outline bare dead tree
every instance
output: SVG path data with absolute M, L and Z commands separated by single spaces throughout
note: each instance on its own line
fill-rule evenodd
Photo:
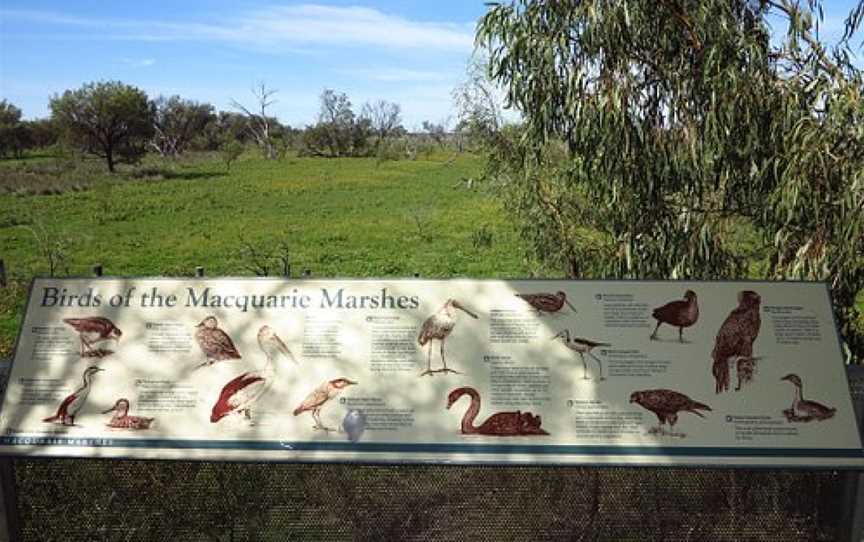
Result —
M 361 117 L 369 120 L 371 129 L 375 136 L 375 147 L 377 148 L 383 140 L 391 136 L 401 128 L 401 109 L 399 104 L 386 101 L 387 100 L 379 100 L 374 102 L 368 102 L 362 107 Z
M 262 150 L 267 159 L 277 159 L 277 154 L 273 139 L 273 134 L 275 119 L 267 116 L 267 108 L 277 102 L 273 97 L 279 90 L 273 89 L 268 89 L 265 83 L 261 82 L 257 86 L 252 88 L 252 92 L 256 99 L 258 108 L 257 112 L 253 112 L 237 101 L 232 99 L 230 105 L 247 116 L 247 130 Z

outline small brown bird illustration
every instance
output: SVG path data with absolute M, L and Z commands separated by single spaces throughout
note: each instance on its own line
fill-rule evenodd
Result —
M 559 291 L 554 294 L 550 293 L 542 293 L 514 294 L 523 300 L 536 310 L 539 315 L 558 313 L 566 304 L 574 313 L 579 311 L 567 300 L 566 292 Z
M 320 418 L 320 412 L 324 405 L 332 399 L 337 396 L 347 387 L 358 383 L 343 377 L 324 382 L 308 395 L 304 400 L 293 412 L 295 417 L 306 411 L 310 411 L 315 422 L 313 429 L 328 431 L 335 431 L 335 430 L 323 424 Z
M 761 326 L 760 309 L 761 297 L 754 291 L 741 291 L 738 295 L 738 305 L 724 321 L 717 334 L 712 354 L 712 371 L 715 381 L 715 392 L 720 393 L 729 390 L 730 368 L 730 362 L 737 362 L 737 374 L 738 380 L 736 391 L 741 390 L 742 383 L 751 381 L 755 370 L 755 361 L 760 358 L 753 356 L 753 345 L 757 337 Z
M 591 351 L 596 347 L 611 346 L 611 344 L 599 342 L 577 337 L 571 337 L 569 330 L 565 329 L 554 336 L 552 340 L 560 339 L 566 347 L 575 352 L 579 355 L 583 365 L 583 379 L 587 380 L 589 379 L 585 355 L 587 354 L 598 363 L 600 371 L 599 380 L 604 380 L 602 360 L 595 356 Z
M 683 329 L 692 326 L 697 322 L 699 315 L 699 311 L 696 294 L 691 290 L 687 290 L 684 296 L 684 300 L 678 300 L 670 302 L 653 310 L 652 316 L 658 321 L 654 331 L 649 338 L 656 341 L 658 330 L 663 323 L 679 328 L 679 342 L 684 343 L 683 334 Z
M 195 339 L 200 348 L 206 357 L 205 361 L 196 367 L 196 369 L 202 367 L 211 365 L 217 362 L 236 359 L 240 359 L 241 356 L 228 334 L 218 327 L 218 321 L 214 316 L 209 316 L 196 326 Z
M 67 318 L 62 321 L 72 327 L 79 335 L 81 357 L 104 357 L 113 353 L 113 351 L 100 348 L 95 350 L 94 347 L 97 343 L 112 340 L 118 343 L 122 333 L 120 329 L 110 320 L 104 317 L 85 317 L 83 318 Z
M 421 347 L 426 346 L 427 350 L 427 370 L 420 375 L 433 375 L 437 373 L 459 373 L 447 367 L 444 351 L 444 343 L 455 327 L 458 315 L 457 310 L 464 312 L 476 320 L 477 315 L 465 307 L 455 299 L 448 299 L 442 308 L 423 322 L 418 338 L 418 342 Z M 440 342 L 440 356 L 444 368 L 431 370 L 432 344 L 433 339 Z
M 800 377 L 796 374 L 789 374 L 780 379 L 793 383 L 795 387 L 795 394 L 791 408 L 783 411 L 784 414 L 789 422 L 807 422 L 815 420 L 819 421 L 828 419 L 833 417 L 836 412 L 836 408 L 831 408 L 814 401 L 803 399 L 803 383 Z
M 114 413 L 112 417 L 106 424 L 109 428 L 137 430 L 145 430 L 150 428 L 156 418 L 129 415 L 130 402 L 125 397 L 117 400 L 112 408 L 103 411 L 103 414 Z
M 700 410 L 712 411 L 708 405 L 695 401 L 682 393 L 666 389 L 652 389 L 654 390 L 635 391 L 631 394 L 629 402 L 638 404 L 656 415 L 660 424 L 650 432 L 654 433 L 665 434 L 682 437 L 687 436 L 681 433 L 678 434 L 671 432 L 677 421 L 679 412 L 689 412 L 704 418 Z M 668 424 L 670 429 L 669 434 L 664 431 L 663 424 Z
M 481 406 L 480 396 L 476 389 L 469 387 L 461 387 L 449 392 L 447 407 L 448 411 L 463 395 L 469 395 L 471 402 L 462 419 L 461 434 L 478 434 L 494 436 L 549 435 L 546 431 L 541 428 L 542 418 L 529 412 L 501 412 L 493 414 L 479 426 L 474 426 L 474 421 L 479 413 Z
M 43 422 L 54 423 L 58 422 L 62 425 L 75 425 L 75 418 L 78 413 L 83 407 L 90 392 L 95 374 L 105 370 L 98 367 L 93 366 L 86 368 L 82 376 L 83 380 L 83 385 L 76 390 L 62 401 L 54 415 L 43 419 Z

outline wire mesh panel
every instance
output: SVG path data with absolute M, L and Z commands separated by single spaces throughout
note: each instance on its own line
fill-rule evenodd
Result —
M 322 540 L 774 540 L 837 540 L 841 535 L 844 473 L 834 472 L 614 468 L 434 466 L 374 466 L 331 464 L 257 464 L 96 460 L 23 459 L 15 461 L 22 540 L 192 540 L 213 541 Z

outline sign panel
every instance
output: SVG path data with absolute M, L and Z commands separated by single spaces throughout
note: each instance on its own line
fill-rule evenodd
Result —
M 457 462 L 862 467 L 864 460 L 826 287 L 818 283 L 593 281 L 178 279 L 35 279 L 0 415 L 0 452 L 21 455 L 314 461 Z

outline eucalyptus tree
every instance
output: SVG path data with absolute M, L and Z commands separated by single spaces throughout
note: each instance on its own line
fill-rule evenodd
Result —
M 522 234 L 541 263 L 572 275 L 641 278 L 717 278 L 746 276 L 828 280 L 845 339 L 859 360 L 864 354 L 864 318 L 854 302 L 864 286 L 864 115 L 862 74 L 849 58 L 864 11 L 860 3 L 849 15 L 842 37 L 831 45 L 819 40 L 822 8 L 818 0 L 694 0 L 560 1 L 520 0 L 491 6 L 478 25 L 477 42 L 488 56 L 488 77 L 505 90 L 508 103 L 522 114 L 520 126 L 489 135 L 487 178 L 494 179 L 509 209 L 519 218 Z
M 216 120 L 213 105 L 182 99 L 177 95 L 167 98 L 160 96 L 153 102 L 154 114 L 153 123 L 154 135 L 150 144 L 161 156 L 176 156 L 182 154 L 196 136 L 203 133 L 208 124 L 213 124 Z
M 50 103 L 54 125 L 72 142 L 79 145 L 86 151 L 105 158 L 109 171 L 113 172 L 118 158 L 132 161 L 143 155 L 146 142 L 152 133 L 153 108 L 144 91 L 118 81 L 87 83 L 78 89 L 65 91 L 62 95 L 51 98 Z

